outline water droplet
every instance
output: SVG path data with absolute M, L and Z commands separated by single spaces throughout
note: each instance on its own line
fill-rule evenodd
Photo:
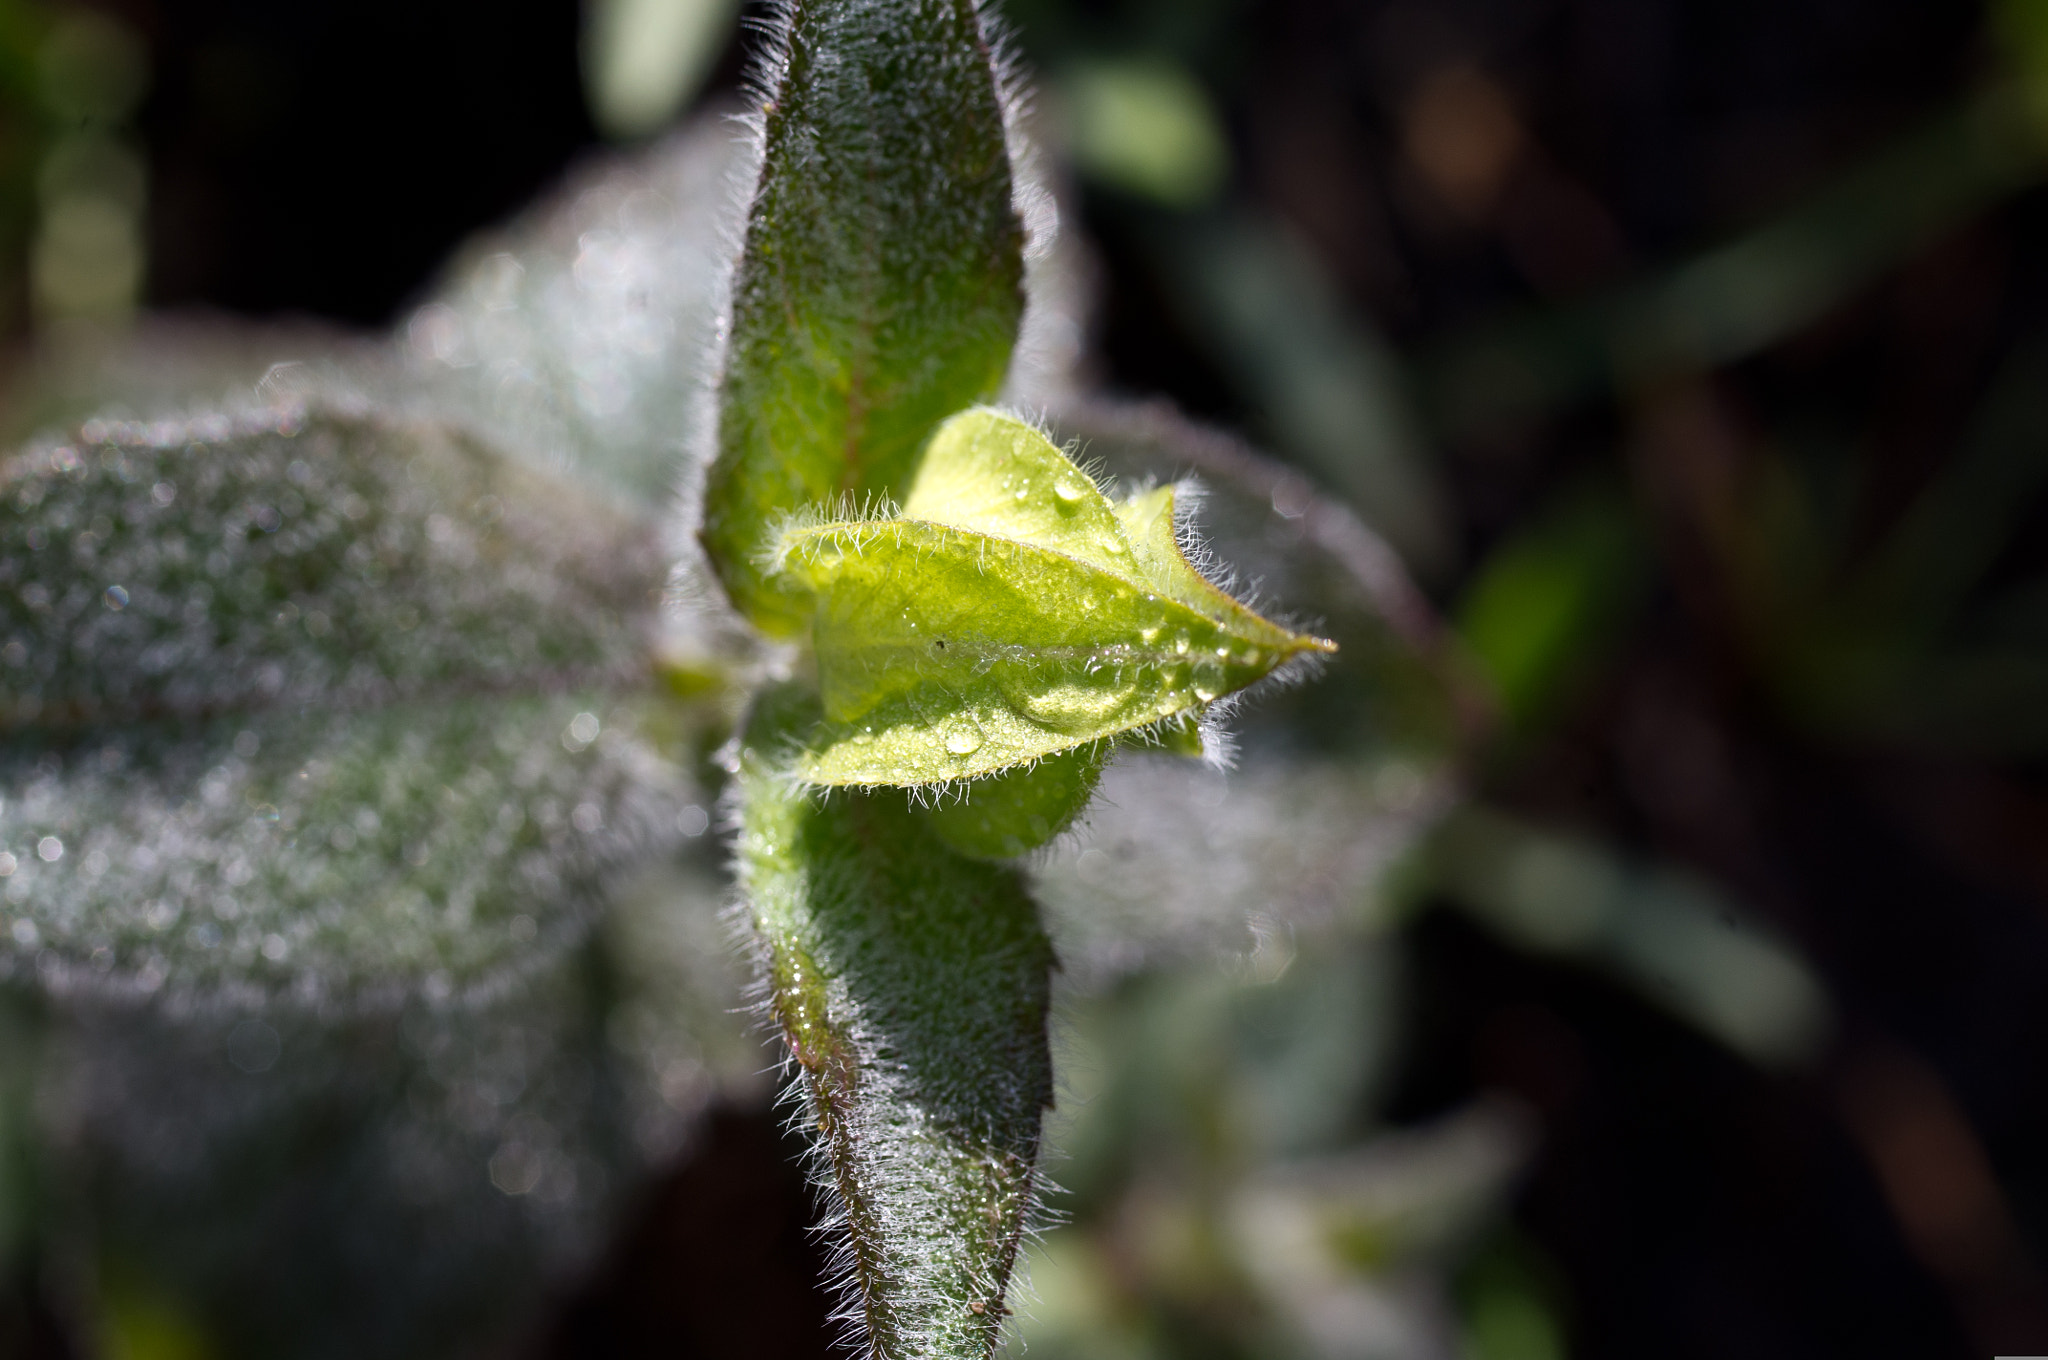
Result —
M 1069 475 L 1062 475 L 1054 483 L 1054 493 L 1058 500 L 1067 504 L 1073 504 L 1082 500 L 1086 493 L 1086 489 L 1077 476 Z
M 1215 649 L 1215 654 L 1218 660 L 1227 662 L 1230 657 L 1230 649 L 1227 645 L 1219 646 Z
M 985 735 L 977 723 L 971 718 L 960 716 L 947 721 L 944 727 L 944 747 L 950 753 L 957 756 L 969 755 L 981 748 L 985 740 Z
M 1184 655 L 1188 653 L 1190 645 L 1188 636 L 1184 633 L 1177 635 L 1174 641 L 1174 649 L 1177 654 Z
M 1083 732 L 1113 723 L 1133 697 L 1138 685 L 1138 667 L 1117 667 L 1098 670 L 1081 679 L 1041 686 L 1025 682 L 1003 683 L 1004 696 L 1018 711 L 1033 722 L 1056 731 Z
M 128 592 L 121 585 L 115 584 L 107 587 L 103 594 L 103 599 L 107 608 L 117 612 L 125 608 L 129 602 L 130 597 Z
M 1162 628 L 1157 625 L 1142 627 L 1139 635 L 1142 642 L 1147 645 L 1155 643 L 1161 635 Z
M 63 856 L 65 849 L 63 842 L 55 836 L 44 836 L 37 844 L 37 856 L 46 863 L 54 863 Z
M 1193 691 L 1199 700 L 1206 702 L 1214 700 L 1219 692 L 1212 677 L 1204 676 L 1194 682 Z
M 872 726 L 865 726 L 851 736 L 854 743 L 860 745 L 870 745 L 874 739 L 874 732 Z

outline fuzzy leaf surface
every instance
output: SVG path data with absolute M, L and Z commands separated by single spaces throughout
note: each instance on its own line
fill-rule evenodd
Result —
M 655 531 L 438 426 L 287 413 L 240 424 L 86 425 L 80 439 L 34 448 L 0 465 L 0 902 L 4 967 L 35 968 L 49 980 L 301 995 L 319 1001 L 374 991 L 464 989 L 575 933 L 601 901 L 612 876 L 673 839 L 686 782 L 641 732 L 659 717 L 644 701 L 663 566 Z
M 822 1170 L 845 1215 L 847 1282 L 872 1355 L 899 1360 L 985 1360 L 999 1337 L 1009 1276 L 1034 1195 L 1040 1120 L 1053 1095 L 1046 1029 L 1052 950 L 1017 870 L 952 853 L 902 792 L 806 792 L 782 761 L 815 719 L 815 701 L 794 688 L 766 694 L 750 730 L 741 765 L 742 825 L 738 869 L 766 955 L 773 1010 L 798 1064 L 818 1133 Z
M 1115 742 L 1104 741 L 1066 751 L 1033 765 L 1023 765 L 961 786 L 959 798 L 943 800 L 926 812 L 930 826 L 949 847 L 973 858 L 1011 859 L 1047 843 L 1070 825 L 1087 805 L 1115 748 Z
M 994 395 L 1002 382 L 1022 314 L 1022 224 L 1015 210 L 1000 95 L 975 0 L 803 0 L 791 5 L 772 99 L 765 111 L 765 156 L 734 289 L 732 330 L 720 406 L 719 452 L 707 478 L 703 540 L 736 606 L 770 632 L 794 633 L 808 616 L 801 603 L 761 574 L 758 557 L 775 523 L 803 506 L 901 497 L 926 438 L 945 416 Z
M 778 545 L 777 572 L 816 596 L 814 635 L 825 719 L 798 765 L 804 779 L 822 785 L 921 785 L 990 775 L 1194 710 L 1260 679 L 1291 658 L 1332 645 L 1270 623 L 1213 586 L 1187 561 L 1175 537 L 1173 487 L 1158 487 L 1117 505 L 1030 425 L 996 412 L 975 409 L 950 420 L 934 437 L 899 517 L 791 527 Z

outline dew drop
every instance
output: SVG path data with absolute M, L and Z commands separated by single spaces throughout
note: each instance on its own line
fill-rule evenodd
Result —
M 53 863 L 62 858 L 65 848 L 62 840 L 54 836 L 45 836 L 38 842 L 36 851 L 39 858 L 46 863 Z
M 1061 476 L 1054 483 L 1054 494 L 1059 501 L 1068 504 L 1073 504 L 1082 500 L 1085 494 L 1085 488 L 1078 479 L 1072 476 Z
M 957 756 L 966 756 L 980 749 L 986 738 L 979 725 L 965 716 L 948 720 L 944 729 L 944 747 L 950 753 Z
M 1184 633 L 1176 636 L 1174 643 L 1175 654 L 1184 655 L 1188 653 L 1190 645 L 1188 636 Z
M 107 587 L 103 594 L 103 599 L 107 608 L 113 611 L 118 612 L 125 608 L 129 602 L 129 593 L 119 583 Z

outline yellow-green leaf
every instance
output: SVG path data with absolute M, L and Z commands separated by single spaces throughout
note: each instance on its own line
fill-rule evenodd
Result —
M 778 581 L 811 593 L 816 601 L 814 638 L 825 720 L 797 766 L 803 779 L 825 785 L 921 785 L 986 776 L 1194 710 L 1255 682 L 1298 655 L 1332 650 L 1331 644 L 1265 620 L 1208 583 L 1187 560 L 1175 537 L 1172 488 L 1148 491 L 1119 506 L 1030 425 L 995 412 L 979 409 L 958 415 L 936 433 L 899 517 L 792 526 L 782 536 L 771 570 Z

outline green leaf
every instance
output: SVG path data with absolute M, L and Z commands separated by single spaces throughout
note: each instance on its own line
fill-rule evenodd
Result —
M 995 412 L 979 409 L 957 416 L 938 431 L 898 518 L 792 526 L 782 534 L 773 571 L 816 595 L 815 642 L 825 719 L 797 766 L 804 780 L 823 785 L 920 785 L 986 776 L 1191 711 L 1254 682 L 1298 655 L 1331 650 L 1331 644 L 1267 622 L 1209 583 L 1186 559 L 1176 538 L 1173 487 L 1157 488 L 1117 505 L 1030 425 Z
M 386 337 L 353 336 L 302 325 L 262 325 L 185 315 L 149 315 L 86 346 L 40 346 L 0 382 L 0 447 L 97 417 L 155 416 L 167 411 L 233 411 L 291 403 L 450 420 L 481 436 L 497 452 L 649 515 L 670 512 L 689 448 L 707 425 L 731 271 L 731 183 L 744 152 L 725 113 L 714 111 L 650 146 L 582 164 L 543 199 L 459 246 L 429 296 Z
M 757 559 L 774 525 L 793 511 L 818 504 L 898 498 L 933 427 L 950 414 L 997 393 L 1021 319 L 1023 226 L 1014 208 L 1002 103 L 975 0 L 813 0 L 792 6 L 771 100 L 764 109 L 765 157 L 735 287 L 732 332 L 721 400 L 719 451 L 707 481 L 703 540 L 737 606 L 760 626 L 785 635 L 798 630 L 808 613 L 786 583 L 764 580 Z
M 575 936 L 618 875 L 674 840 L 690 785 L 644 733 L 668 718 L 647 700 L 664 572 L 657 532 L 437 426 L 273 413 L 268 423 L 87 424 L 80 440 L 36 448 L 0 466 L 0 900 L 5 966 L 64 982 L 294 994 L 312 1002 L 404 990 L 461 991 Z
M 1111 741 L 1102 741 L 961 785 L 958 798 L 945 799 L 927 812 L 932 828 L 950 848 L 972 857 L 1004 859 L 1021 855 L 1044 844 L 1069 826 L 1089 801 L 1116 744 Z
M 828 1182 L 845 1214 L 848 1283 L 873 1356 L 931 1360 L 988 1356 L 999 1336 L 1011 1267 L 1033 1203 L 1041 1115 L 1053 1095 L 1046 1026 L 1052 951 L 1016 870 L 954 855 L 900 792 L 808 794 L 784 766 L 785 754 L 815 719 L 815 701 L 794 687 L 764 695 L 740 761 L 742 827 L 737 867 L 765 950 L 773 1010 L 802 1072 Z
M 1485 704 L 1473 694 L 1466 660 L 1450 655 L 1433 607 L 1410 580 L 1394 552 L 1341 503 L 1318 494 L 1311 481 L 1221 431 L 1195 425 L 1159 402 L 1136 405 L 1089 401 L 1070 404 L 1055 417 L 1054 438 L 1085 441 L 1089 456 L 1122 485 L 1148 484 L 1191 474 L 1201 479 L 1200 525 L 1204 549 L 1271 597 L 1317 621 L 1316 631 L 1340 648 L 1317 666 L 1317 684 L 1272 688 L 1232 723 L 1247 750 L 1291 750 L 1323 760 L 1376 762 L 1391 756 L 1434 770 L 1453 757 Z
M 703 969 L 724 973 L 719 884 L 693 893 L 662 875 L 658 906 L 632 914 L 689 919 L 694 948 L 678 959 L 637 928 L 631 951 L 607 929 L 474 1007 L 428 1003 L 339 1016 L 278 1007 L 255 1013 L 126 1006 L 54 1007 L 35 1110 L 42 1149 L 34 1188 L 58 1208 L 42 1225 L 44 1251 L 88 1258 L 150 1283 L 222 1340 L 219 1357 L 372 1355 L 407 1360 L 502 1352 L 543 1322 L 665 1174 L 721 1071 L 757 1072 L 760 1051 L 733 1022 L 736 987 L 705 987 L 706 1043 L 648 1033 L 647 1008 L 667 1008 L 679 986 L 704 986 Z M 727 1097 L 754 1106 L 766 1093 L 758 1079 L 730 1086 Z

